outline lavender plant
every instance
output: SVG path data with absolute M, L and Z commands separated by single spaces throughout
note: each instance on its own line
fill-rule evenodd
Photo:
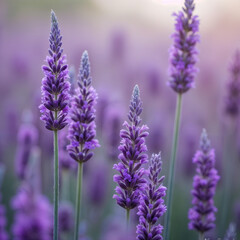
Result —
M 224 239 L 225 240 L 236 240 L 236 234 L 237 236 L 236 231 L 236 225 L 234 223 L 230 223 L 225 236 Z
M 173 40 L 173 45 L 170 51 L 170 79 L 168 84 L 177 94 L 177 103 L 175 116 L 174 131 L 170 165 L 169 174 L 167 197 L 167 202 L 168 210 L 165 216 L 164 225 L 164 239 L 168 239 L 169 237 L 171 219 L 172 203 L 173 188 L 175 171 L 175 166 L 178 143 L 179 130 L 181 114 L 182 100 L 182 94 L 187 92 L 190 89 L 194 87 L 194 80 L 197 69 L 195 66 L 196 62 L 196 53 L 197 55 L 196 45 L 199 40 L 198 30 L 199 24 L 198 16 L 192 14 L 195 8 L 194 0 L 185 0 L 183 9 L 178 13 L 174 13 L 175 19 L 175 31 L 172 36 Z
M 67 80 L 68 76 L 68 67 L 66 64 L 66 57 L 63 53 L 62 44 L 62 38 L 55 13 L 52 10 L 51 15 L 51 29 L 49 41 L 50 43 L 49 55 L 46 59 L 47 64 L 42 67 L 45 76 L 42 81 L 42 103 L 39 108 L 41 113 L 41 120 L 45 123 L 45 127 L 49 130 L 53 131 L 54 135 L 54 240 L 58 240 L 58 216 L 59 194 L 59 173 L 58 150 L 58 131 L 62 129 L 67 125 L 67 121 L 68 105 L 70 84 Z
M 148 184 L 142 194 L 141 193 L 140 203 L 138 207 L 139 223 L 137 227 L 137 240 L 147 240 L 151 239 L 158 240 L 162 240 L 162 235 L 163 226 L 159 223 L 158 225 L 157 223 L 159 219 L 167 210 L 164 202 L 163 198 L 166 194 L 166 187 L 163 186 L 162 183 L 164 179 L 164 176 L 159 178 L 159 175 L 161 171 L 162 167 L 161 154 L 153 154 L 151 158 L 150 163 L 148 179 Z
M 12 202 L 12 208 L 16 211 L 12 231 L 13 231 L 14 239 L 23 240 L 52 240 L 51 234 L 52 228 L 52 216 L 51 209 L 52 207 L 49 202 L 48 199 L 38 193 L 36 193 L 31 185 L 25 183 L 19 190 L 17 194 L 14 198 Z
M 222 203 L 221 220 L 220 225 L 221 233 L 222 235 L 227 227 L 228 222 L 230 219 L 229 208 L 231 204 L 231 198 L 233 195 L 232 187 L 233 181 L 232 173 L 236 163 L 235 161 L 238 157 L 236 151 L 237 146 L 231 143 L 236 141 L 236 135 L 238 123 L 239 107 L 240 101 L 240 53 L 238 49 L 235 53 L 229 68 L 230 76 L 227 88 L 227 96 L 225 99 L 225 112 L 229 119 L 228 119 L 230 124 L 225 126 L 227 126 L 224 134 L 223 163 L 223 192 Z
M 19 179 L 23 180 L 26 178 L 27 166 L 29 162 L 31 155 L 31 153 L 33 148 L 36 144 L 38 136 L 38 133 L 36 128 L 33 124 L 29 123 L 28 124 L 24 123 L 26 124 L 22 124 L 19 130 L 18 135 L 18 149 L 16 155 L 15 164 L 16 168 L 16 172 Z
M 115 190 L 117 194 L 114 194 L 113 198 L 116 199 L 118 205 L 125 209 L 127 214 L 127 223 L 129 222 L 129 218 L 130 210 L 138 206 L 139 202 L 140 193 L 144 190 L 144 185 L 146 182 L 143 176 L 145 173 L 143 166 L 147 161 L 147 148 L 145 143 L 145 139 L 148 134 L 148 128 L 146 125 L 142 125 L 140 115 L 142 112 L 142 102 L 140 96 L 139 87 L 136 85 L 134 88 L 129 108 L 130 108 L 129 112 L 128 117 L 129 122 L 125 121 L 123 125 L 125 128 L 120 131 L 121 142 L 119 148 L 121 152 L 118 157 L 120 161 L 118 164 L 114 164 L 114 169 L 118 171 L 118 174 L 114 175 L 113 179 L 118 185 Z
M 215 156 L 214 149 L 212 149 L 205 128 L 203 130 L 200 141 L 200 150 L 197 151 L 193 159 L 193 163 L 195 163 L 197 167 L 196 170 L 196 174 L 193 179 L 193 188 L 192 192 L 193 198 L 192 203 L 193 207 L 189 211 L 188 218 L 189 216 L 189 229 L 198 231 L 200 240 L 204 239 L 204 234 L 215 227 L 215 213 L 218 209 L 214 206 L 214 202 L 213 198 L 215 194 L 216 185 L 220 178 L 217 171 L 214 167 L 215 163 Z
M 92 150 L 100 146 L 97 139 L 95 139 L 96 134 L 95 115 L 95 108 L 97 99 L 97 95 L 95 89 L 91 86 L 92 80 L 90 73 L 90 68 L 89 57 L 87 51 L 85 51 L 82 56 L 80 70 L 79 69 L 78 82 L 77 80 L 78 87 L 75 94 L 72 99 L 71 103 L 70 116 L 69 137 L 70 143 L 67 148 L 70 156 L 74 160 L 78 162 L 77 192 L 76 201 L 76 213 L 75 230 L 74 239 L 77 240 L 78 238 L 78 232 L 80 216 L 82 183 L 82 179 L 83 163 L 86 162 L 92 158 L 93 154 Z
M 235 117 L 237 116 L 239 112 L 240 94 L 240 52 L 238 51 L 236 51 L 231 66 L 230 65 L 230 70 L 231 78 L 228 85 L 228 95 L 226 99 L 226 103 L 225 108 L 226 113 L 230 116 Z

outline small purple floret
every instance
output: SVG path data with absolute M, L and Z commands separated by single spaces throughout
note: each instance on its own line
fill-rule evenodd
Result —
M 145 125 L 141 125 L 141 120 L 140 115 L 142 111 L 142 102 L 140 99 L 140 95 L 138 86 L 135 86 L 132 97 L 130 105 L 130 110 L 128 116 L 129 122 L 124 122 L 123 126 L 126 128 L 120 131 L 121 142 L 119 148 L 121 152 L 118 157 L 120 161 L 117 165 L 116 163 L 113 168 L 119 172 L 118 174 L 114 175 L 114 180 L 119 186 L 116 187 L 116 194 L 112 197 L 116 199 L 118 205 L 124 208 L 129 210 L 134 208 L 138 205 L 140 193 L 144 188 L 146 182 L 143 176 L 145 173 L 144 168 L 141 166 L 147 162 L 147 148 L 145 143 L 145 139 L 148 134 L 148 127 Z
M 95 112 L 95 108 L 97 100 L 97 94 L 95 90 L 91 85 L 92 81 L 90 74 L 90 66 L 89 59 L 87 51 L 85 51 L 82 56 L 81 64 L 77 84 L 78 84 L 78 88 L 76 92 L 71 101 L 70 120 L 69 133 L 69 137 L 70 143 L 67 148 L 71 158 L 78 162 L 85 162 L 92 158 L 93 154 L 91 151 L 92 150 L 99 146 L 98 140 L 95 139 L 96 135 Z
M 157 240 L 161 240 L 163 239 L 161 235 L 162 233 L 163 227 L 158 221 L 161 216 L 165 213 L 167 209 L 164 203 L 163 197 L 166 195 L 166 188 L 162 184 L 164 177 L 159 177 L 162 167 L 161 155 L 160 154 L 153 154 L 150 161 L 150 165 L 148 179 L 148 184 L 142 194 L 140 199 L 140 203 L 138 207 L 139 223 L 137 227 L 137 240 L 148 240 L 152 239 Z
M 168 84 L 175 92 L 180 93 L 186 93 L 189 89 L 194 87 L 194 79 L 197 69 L 195 66 L 197 59 L 196 60 L 197 51 L 195 46 L 198 41 L 199 43 L 198 27 L 199 29 L 199 21 L 198 16 L 192 14 L 195 7 L 194 0 L 185 0 L 185 7 L 183 7 L 183 10 L 178 13 L 174 13 L 175 18 L 175 32 L 172 36 L 174 42 L 172 47 L 170 50 L 170 79 Z
M 196 152 L 193 161 L 197 166 L 196 170 L 196 174 L 193 179 L 193 187 L 192 194 L 193 198 L 192 203 L 193 207 L 189 211 L 188 216 L 190 221 L 189 224 L 189 229 L 199 231 L 197 232 L 203 233 L 207 232 L 215 227 L 215 213 L 217 209 L 214 205 L 214 200 L 213 198 L 215 194 L 216 186 L 220 178 L 217 171 L 214 167 L 215 163 L 215 156 L 214 149 L 211 148 L 209 139 L 208 138 L 206 130 L 204 129 L 201 136 L 200 145 L 200 150 Z
M 66 64 L 66 56 L 62 55 L 63 51 L 62 46 L 62 38 L 55 13 L 52 10 L 51 15 L 51 29 L 49 41 L 50 43 L 49 55 L 46 59 L 47 64 L 42 67 L 45 76 L 42 81 L 42 104 L 39 106 L 41 114 L 41 120 L 45 123 L 45 127 L 49 130 L 54 131 L 63 129 L 67 124 L 68 103 L 69 99 L 69 94 L 70 84 L 68 80 L 68 67 Z

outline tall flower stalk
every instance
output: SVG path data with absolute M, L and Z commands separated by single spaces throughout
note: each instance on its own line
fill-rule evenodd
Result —
M 49 40 L 50 46 L 49 51 L 49 55 L 46 59 L 47 65 L 42 67 L 45 76 L 42 81 L 42 103 L 39 108 L 41 112 L 41 119 L 45 124 L 45 126 L 48 130 L 53 131 L 54 139 L 54 234 L 54 240 L 58 240 L 58 216 L 59 194 L 59 173 L 58 150 L 58 131 L 62 129 L 67 125 L 67 120 L 68 106 L 70 83 L 67 81 L 68 77 L 68 67 L 65 63 L 66 56 L 62 55 L 63 51 L 62 46 L 62 38 L 55 13 L 52 10 L 51 15 L 51 30 Z
M 236 151 L 237 145 L 232 144 L 238 140 L 236 140 L 237 134 L 236 135 L 237 130 L 238 118 L 240 110 L 239 105 L 240 107 L 240 51 L 237 50 L 232 60 L 229 71 L 230 73 L 230 77 L 227 88 L 227 96 L 225 100 L 225 112 L 228 118 L 229 124 L 226 125 L 224 136 L 223 161 L 223 174 L 224 172 L 223 179 L 224 179 L 222 203 L 221 220 L 220 224 L 221 236 L 227 227 L 227 224 L 230 219 L 230 213 L 229 208 L 231 204 L 231 201 L 233 193 L 232 189 L 233 179 L 232 173 L 236 163 L 237 157 L 237 153 Z
M 70 143 L 67 148 L 70 156 L 74 160 L 78 162 L 78 168 L 76 202 L 76 216 L 75 225 L 74 240 L 78 240 L 79 226 L 80 219 L 81 201 L 82 183 L 83 167 L 83 163 L 86 162 L 92 158 L 93 154 L 92 150 L 99 146 L 98 140 L 95 139 L 96 134 L 95 113 L 95 108 L 97 100 L 97 95 L 95 90 L 92 86 L 92 79 L 90 75 L 90 68 L 89 57 L 87 51 L 85 51 L 82 56 L 78 79 L 77 83 L 78 87 L 72 99 L 71 103 L 70 116 L 69 136 Z
M 196 230 L 199 234 L 199 238 L 200 240 L 204 239 L 204 234 L 215 227 L 215 213 L 218 209 L 214 206 L 214 202 L 213 198 L 215 194 L 216 186 L 220 178 L 217 171 L 214 166 L 215 164 L 215 156 L 214 149 L 211 148 L 210 142 L 208 138 L 206 130 L 204 129 L 201 136 L 200 143 L 200 150 L 196 152 L 192 162 L 195 163 L 197 167 L 196 170 L 196 174 L 193 180 L 193 188 L 192 192 L 193 198 L 192 203 L 193 207 L 189 211 L 189 229 Z
M 120 132 L 121 142 L 119 148 L 121 152 L 118 157 L 120 161 L 117 165 L 116 163 L 113 168 L 118 171 L 118 174 L 114 175 L 113 179 L 119 185 L 115 188 L 116 192 L 113 197 L 117 202 L 117 204 L 126 210 L 126 216 L 127 226 L 129 223 L 130 211 L 139 205 L 139 201 L 140 193 L 144 190 L 144 186 L 146 182 L 143 176 L 145 173 L 144 168 L 141 166 L 147 162 L 147 148 L 145 143 L 145 139 L 148 134 L 148 128 L 146 125 L 142 125 L 140 115 L 142 111 L 142 102 L 140 96 L 139 87 L 136 85 L 134 88 L 129 108 L 130 108 L 128 116 L 129 122 L 125 121 L 123 125 L 125 129 L 122 129 Z
M 159 177 L 162 167 L 161 154 L 153 154 L 150 161 L 150 165 L 148 177 L 148 184 L 143 192 L 140 199 L 140 203 L 138 207 L 139 223 L 137 227 L 137 240 L 148 240 L 152 239 L 157 240 L 163 240 L 162 236 L 163 226 L 157 223 L 160 217 L 166 212 L 166 208 L 163 198 L 166 194 L 166 188 L 162 184 L 164 177 Z
M 196 44 L 199 40 L 198 29 L 199 25 L 199 21 L 197 16 L 192 14 L 195 8 L 194 0 L 185 0 L 184 6 L 182 10 L 178 13 L 174 13 L 175 19 L 175 31 L 172 36 L 174 44 L 170 50 L 170 79 L 168 84 L 177 94 L 177 103 L 175 116 L 173 140 L 171 153 L 171 157 L 168 180 L 167 202 L 168 210 L 165 216 L 164 225 L 164 239 L 169 239 L 170 227 L 172 208 L 172 202 L 174 181 L 175 171 L 175 165 L 177 153 L 180 123 L 182 103 L 182 94 L 186 92 L 190 89 L 194 87 L 194 80 L 197 69 L 195 66 L 197 60 L 196 57 L 197 52 L 196 48 Z

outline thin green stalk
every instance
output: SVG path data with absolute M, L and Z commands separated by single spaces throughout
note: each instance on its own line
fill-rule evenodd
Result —
M 175 172 L 175 168 L 176 156 L 178 144 L 179 130 L 181 113 L 182 99 L 182 94 L 178 94 L 177 99 L 177 103 L 175 115 L 174 130 L 173 141 L 171 154 L 171 158 L 169 172 L 168 185 L 166 202 L 168 209 L 165 215 L 164 222 L 164 239 L 167 240 L 169 239 L 170 229 L 171 220 L 172 206 L 172 201 Z
M 127 232 L 129 228 L 130 211 L 130 209 L 126 209 L 126 220 Z
M 81 198 L 82 184 L 83 168 L 83 163 L 81 162 L 79 163 L 78 164 L 78 169 L 77 184 L 77 188 L 76 205 L 76 214 L 75 225 L 74 240 L 78 240 L 79 228 L 80 217 L 81 205 Z
M 61 197 L 62 195 L 62 200 L 67 201 L 69 200 L 70 194 L 70 189 L 69 185 L 70 187 L 69 180 L 69 171 L 67 170 L 63 170 L 62 173 L 62 193 Z
M 236 125 L 237 123 L 233 121 L 233 123 L 231 120 L 231 125 L 225 130 L 227 131 L 225 134 L 226 138 L 224 138 L 224 142 L 223 165 L 224 172 L 223 181 L 223 193 L 221 205 L 222 209 L 221 213 L 220 232 L 221 230 L 220 234 L 223 235 L 227 227 L 227 224 L 230 218 L 229 207 L 230 209 L 231 204 L 232 194 L 233 194 L 232 190 L 233 180 L 235 161 L 237 159 L 236 152 L 236 145 L 232 145 L 235 141 L 236 137 Z
M 54 229 L 53 238 L 54 240 L 58 240 L 58 214 L 59 196 L 59 170 L 58 153 L 58 133 L 56 129 L 54 132 Z
M 199 233 L 199 240 L 204 240 L 204 234 L 203 233 Z

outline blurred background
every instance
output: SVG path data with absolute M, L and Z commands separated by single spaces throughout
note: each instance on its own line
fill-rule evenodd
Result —
M 52 173 L 52 134 L 40 123 L 38 107 L 40 103 L 42 72 L 41 68 L 48 53 L 48 40 L 50 29 L 50 12 L 52 8 L 56 13 L 63 38 L 63 46 L 69 66 L 73 66 L 77 77 L 82 52 L 87 49 L 90 57 L 93 85 L 99 94 L 97 110 L 97 136 L 102 147 L 96 151 L 93 159 L 86 164 L 84 172 L 84 203 L 81 226 L 81 239 L 108 240 L 122 239 L 121 233 L 124 226 L 124 212 L 112 198 L 115 186 L 111 179 L 114 173 L 112 167 L 118 160 L 119 131 L 127 115 L 130 97 L 134 85 L 139 84 L 144 107 L 143 120 L 150 128 L 147 142 L 150 156 L 153 152 L 162 152 L 163 174 L 167 176 L 173 129 L 176 95 L 166 84 L 168 80 L 168 52 L 172 42 L 170 37 L 174 30 L 174 20 L 172 13 L 180 10 L 183 4 L 183 0 L 54 0 L 0 0 L 0 154 L 0 160 L 2 176 L 1 186 L 2 204 L 6 207 L 7 229 L 10 235 L 19 229 L 15 226 L 20 217 L 16 214 L 22 202 L 28 206 L 21 193 L 32 195 L 31 188 L 27 187 L 22 191 L 23 182 L 16 171 L 17 158 L 34 159 L 30 177 L 38 187 L 39 200 L 49 217 L 51 210 L 53 178 Z M 240 200 L 239 177 L 240 163 L 239 159 L 240 149 L 238 128 L 239 124 L 238 114 L 232 115 L 225 111 L 226 99 L 230 93 L 227 86 L 232 77 L 229 68 L 236 50 L 240 47 L 240 0 L 197 0 L 196 11 L 200 19 L 200 33 L 201 41 L 198 45 L 199 55 L 199 72 L 196 78 L 196 87 L 184 95 L 177 166 L 172 228 L 172 239 L 197 239 L 197 233 L 188 230 L 188 210 L 191 205 L 191 197 L 192 179 L 195 167 L 192 163 L 192 158 L 197 148 L 202 127 L 207 129 L 212 145 L 216 151 L 216 165 L 221 177 L 217 190 L 215 201 L 218 210 L 217 217 L 217 228 L 208 234 L 213 240 L 223 236 L 230 222 L 234 222 L 240 231 Z M 61 187 L 63 216 L 70 216 L 62 239 L 68 239 L 71 235 L 72 206 L 75 200 L 75 167 L 63 166 L 61 172 Z M 221 211 L 224 185 L 229 191 L 229 208 L 224 217 Z M 133 212 L 132 217 L 133 240 L 138 217 Z M 227 165 L 231 174 L 226 174 Z M 41 223 L 43 228 L 50 224 Z M 26 134 L 25 129 L 33 129 Z M 63 141 L 62 146 L 63 153 L 65 145 Z M 22 143 L 25 136 L 25 145 Z M 37 238 L 25 238 L 24 240 Z

